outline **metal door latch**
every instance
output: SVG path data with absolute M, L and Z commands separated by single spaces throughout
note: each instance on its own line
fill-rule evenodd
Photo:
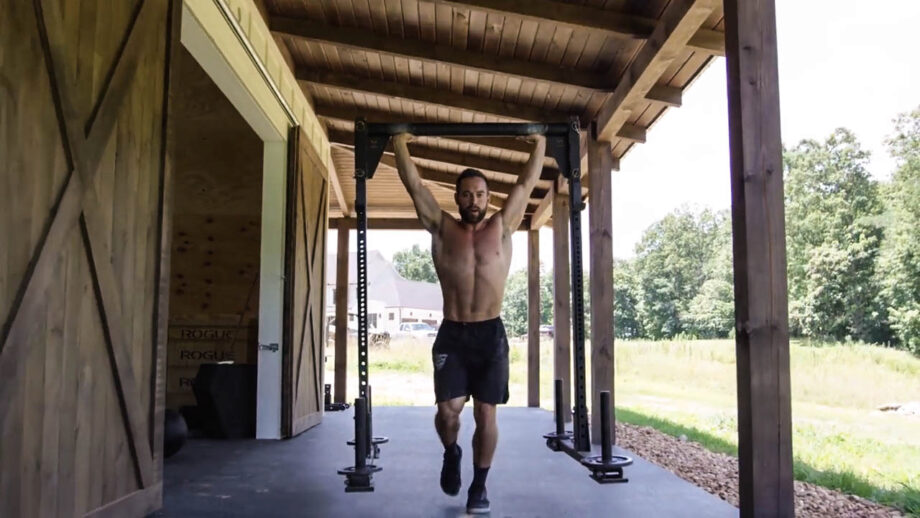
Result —
M 259 350 L 265 350 L 273 352 L 278 352 L 279 348 L 279 344 L 277 343 L 271 343 L 269 344 L 259 344 Z

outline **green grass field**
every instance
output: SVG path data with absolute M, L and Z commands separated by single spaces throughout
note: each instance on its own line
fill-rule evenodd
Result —
M 871 346 L 849 344 L 805 345 L 794 342 L 791 347 L 793 440 L 796 479 L 855 494 L 920 515 L 920 417 L 877 411 L 879 405 L 920 401 L 920 359 L 903 352 Z M 619 421 L 650 426 L 672 435 L 684 435 L 710 449 L 736 455 L 737 433 L 734 342 L 730 340 L 708 341 L 618 341 L 616 346 L 615 397 Z M 371 349 L 370 373 L 376 405 L 432 405 L 433 399 L 431 375 L 430 342 L 409 339 L 392 343 L 388 349 Z M 510 405 L 526 405 L 526 343 L 514 339 L 511 344 Z M 541 407 L 552 409 L 552 344 L 548 341 L 541 343 Z M 349 354 L 349 400 L 356 395 L 356 369 L 353 352 Z M 333 350 L 329 347 L 327 368 L 331 370 Z M 332 370 L 326 372 L 327 383 L 332 381 Z

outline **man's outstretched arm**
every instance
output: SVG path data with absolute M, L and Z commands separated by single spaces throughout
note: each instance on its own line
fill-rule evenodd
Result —
M 443 212 L 429 189 L 424 185 L 415 165 L 412 161 L 407 146 L 408 142 L 412 139 L 412 135 L 404 132 L 393 137 L 393 146 L 395 151 L 398 173 L 400 178 L 412 199 L 421 224 L 425 229 L 432 233 L 436 233 L 440 226 Z
M 542 171 L 546 146 L 546 138 L 542 135 L 532 135 L 527 139 L 534 143 L 534 148 L 523 172 L 519 176 L 516 184 L 512 188 L 502 210 L 502 216 L 505 232 L 511 232 L 517 230 L 523 218 L 528 199 Z

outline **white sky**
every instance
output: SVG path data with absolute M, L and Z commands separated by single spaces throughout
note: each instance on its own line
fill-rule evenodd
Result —
M 870 172 L 879 179 L 890 177 L 894 164 L 884 147 L 884 139 L 892 132 L 891 119 L 920 105 L 920 0 L 777 0 L 777 15 L 782 139 L 789 148 L 805 138 L 822 140 L 839 126 L 851 129 L 871 155 Z M 724 58 L 716 59 L 684 94 L 682 108 L 671 109 L 649 130 L 646 144 L 635 146 L 621 162 L 621 170 L 614 173 L 612 187 L 614 256 L 625 259 L 634 255 L 634 247 L 646 228 L 679 206 L 720 209 L 730 206 L 727 106 Z M 368 247 L 391 259 L 394 253 L 418 243 L 424 248 L 430 248 L 430 236 L 422 231 L 377 231 L 369 232 Z M 518 232 L 513 241 L 512 271 L 526 267 L 526 235 Z M 541 229 L 541 261 L 547 266 L 552 264 L 552 240 L 550 228 Z M 582 213 L 584 247 L 588 251 L 587 210 Z M 329 236 L 329 251 L 335 251 L 335 230 Z M 355 232 L 349 249 L 356 250 Z

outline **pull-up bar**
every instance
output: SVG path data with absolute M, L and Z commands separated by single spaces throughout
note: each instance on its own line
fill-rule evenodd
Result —
M 556 160 L 561 174 L 566 178 L 579 175 L 579 125 L 577 117 L 568 122 L 550 123 L 367 123 L 362 118 L 355 121 L 355 144 L 356 178 L 363 176 L 372 178 L 382 155 L 391 137 L 401 133 L 410 133 L 416 136 L 479 136 L 483 137 L 544 135 L 547 141 L 546 154 Z

